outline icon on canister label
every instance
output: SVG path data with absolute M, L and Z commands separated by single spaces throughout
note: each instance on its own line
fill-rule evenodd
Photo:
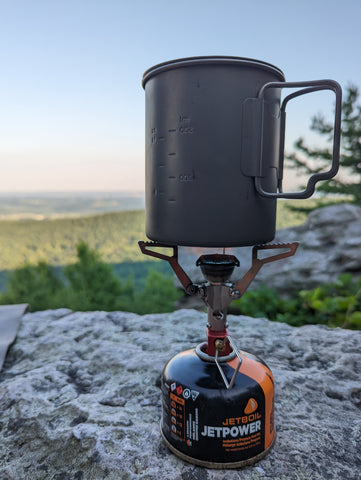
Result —
M 183 397 L 186 399 L 190 398 L 191 394 L 191 391 L 189 389 L 185 389 L 183 392 Z
M 250 398 L 244 410 L 244 413 L 248 415 L 256 411 L 258 407 L 258 403 L 257 402 L 254 398 Z

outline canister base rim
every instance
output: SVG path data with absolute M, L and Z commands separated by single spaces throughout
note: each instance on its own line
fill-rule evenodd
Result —
M 181 452 L 174 447 L 168 440 L 163 433 L 162 428 L 160 428 L 162 438 L 169 450 L 177 456 L 183 460 L 198 466 L 204 467 L 212 469 L 231 469 L 240 468 L 252 465 L 264 457 L 271 449 L 274 445 L 276 438 L 276 431 L 271 444 L 264 451 L 257 455 L 248 459 L 236 462 L 214 462 L 202 460 L 189 456 Z

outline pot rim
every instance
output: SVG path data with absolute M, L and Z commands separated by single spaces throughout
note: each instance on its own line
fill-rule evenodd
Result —
M 275 74 L 278 75 L 281 81 L 285 81 L 284 73 L 277 67 L 267 62 L 249 58 L 232 56 L 197 56 L 195 57 L 181 58 L 161 63 L 154 66 L 145 71 L 142 80 L 142 85 L 144 89 L 147 81 L 154 76 L 168 70 L 181 67 L 188 67 L 204 65 L 223 65 L 246 66 L 257 68 L 270 71 Z

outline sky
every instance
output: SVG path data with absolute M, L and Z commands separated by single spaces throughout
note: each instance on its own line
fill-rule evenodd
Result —
M 191 56 L 224 55 L 254 58 L 274 64 L 284 72 L 287 81 L 297 81 L 330 78 L 338 81 L 343 88 L 352 82 L 361 88 L 361 27 L 361 0 L 328 1 L 264 0 L 184 0 L 176 2 L 159 0 L 0 0 L 0 192 L 75 191 L 142 191 L 144 186 L 144 91 L 141 86 L 142 74 L 151 66 L 169 60 Z M 287 125 L 288 145 L 307 130 L 311 116 L 319 111 L 332 116 L 333 93 L 327 92 L 291 107 L 287 117 L 293 117 Z

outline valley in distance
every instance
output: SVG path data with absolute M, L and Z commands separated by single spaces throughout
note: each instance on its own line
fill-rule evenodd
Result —
M 144 229 L 144 192 L 43 192 L 39 193 L 0 193 L 0 290 L 5 291 L 8 273 L 28 263 L 35 264 L 44 260 L 57 269 L 76 261 L 76 245 L 83 240 L 93 249 L 99 251 L 102 260 L 112 265 L 117 275 L 123 280 L 131 276 L 137 288 L 142 288 L 149 271 L 154 270 L 171 275 L 171 270 L 167 262 L 153 261 L 141 254 L 138 245 L 138 240 L 146 240 Z
M 38 220 L 85 216 L 111 212 L 135 210 L 144 209 L 144 192 L 133 191 L 135 192 L 42 192 L 36 193 L 32 192 L 0 193 L 0 220 L 22 220 L 27 219 Z
M 35 265 L 40 261 L 45 261 L 57 269 L 76 261 L 76 245 L 81 241 L 85 241 L 91 249 L 96 249 L 100 254 L 103 261 L 112 265 L 117 275 L 123 280 L 133 276 L 135 288 L 143 288 L 147 276 L 150 270 L 155 270 L 168 275 L 174 274 L 167 261 L 153 260 L 141 254 L 138 244 L 138 240 L 146 240 L 144 221 L 144 192 L 46 192 L 42 193 L 0 193 L 0 290 L 6 289 L 6 280 L 9 273 L 27 263 Z M 305 222 L 306 215 L 289 211 L 283 202 L 279 200 L 277 214 L 277 229 Z

